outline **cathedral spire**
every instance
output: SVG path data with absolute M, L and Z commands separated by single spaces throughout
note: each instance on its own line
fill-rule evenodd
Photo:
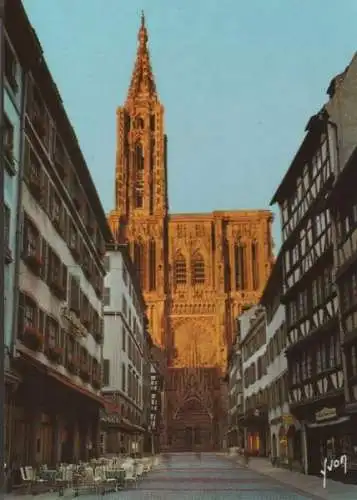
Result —
M 138 46 L 135 64 L 130 83 L 127 99 L 127 103 L 134 101 L 138 98 L 157 102 L 158 101 L 155 81 L 151 66 L 148 45 L 148 34 L 145 22 L 145 16 L 142 10 L 141 17 L 141 23 L 138 35 Z

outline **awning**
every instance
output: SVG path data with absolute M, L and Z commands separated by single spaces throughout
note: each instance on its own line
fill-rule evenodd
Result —
M 39 360 L 26 348 L 23 349 L 22 346 L 18 346 L 17 350 L 26 360 L 39 371 L 53 379 L 61 383 L 67 387 L 95 401 L 101 405 L 99 406 L 104 406 L 106 402 L 102 396 L 95 393 L 87 389 L 76 384 L 64 375 L 61 374 L 49 366 L 46 365 Z

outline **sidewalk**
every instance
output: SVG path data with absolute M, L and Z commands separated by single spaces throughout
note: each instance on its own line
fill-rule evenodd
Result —
M 248 467 L 252 470 L 264 475 L 271 477 L 284 484 L 290 485 L 299 490 L 308 494 L 314 495 L 325 500 L 357 500 L 357 485 L 344 484 L 339 482 L 327 479 L 326 489 L 323 488 L 322 478 L 303 474 L 299 472 L 291 471 L 283 468 L 273 467 L 269 459 L 265 458 L 251 458 Z M 242 458 L 233 457 L 229 457 L 238 464 L 242 465 Z

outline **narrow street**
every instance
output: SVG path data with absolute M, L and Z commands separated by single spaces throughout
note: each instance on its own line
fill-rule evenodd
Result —
M 165 499 L 174 500 L 196 500 L 200 499 L 217 500 L 225 499 L 264 500 L 311 500 L 320 498 L 305 494 L 293 489 L 287 489 L 286 485 L 278 482 L 273 479 L 243 467 L 238 467 L 225 458 L 209 453 L 202 454 L 201 460 L 192 453 L 172 454 L 169 459 L 163 459 L 162 463 L 143 480 L 138 485 L 136 489 L 118 493 L 109 494 L 104 497 L 109 500 L 119 499 L 128 500 L 161 500 Z M 86 500 L 97 498 L 86 496 Z

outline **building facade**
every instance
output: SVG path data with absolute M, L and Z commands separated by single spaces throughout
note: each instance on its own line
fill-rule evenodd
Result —
M 105 449 L 107 453 L 139 453 L 143 452 L 145 424 L 148 425 L 148 416 L 144 416 L 144 391 L 145 381 L 149 384 L 150 395 L 150 370 L 147 374 L 147 382 L 143 378 L 145 366 L 146 338 L 145 330 L 146 322 L 145 310 L 146 306 L 141 291 L 137 276 L 126 247 L 120 244 L 108 249 L 106 256 L 106 264 L 107 274 L 105 278 L 104 299 L 104 330 L 105 334 L 104 351 L 104 380 L 103 395 L 117 406 L 117 420 L 109 427 L 110 418 L 105 421 Z
M 337 433 L 331 437 L 329 448 L 330 454 L 338 454 L 341 450 L 348 454 L 349 460 L 349 475 L 356 481 L 357 461 L 356 407 L 357 398 L 356 377 L 357 356 L 356 343 L 357 314 L 356 309 L 357 305 L 356 270 L 357 242 L 356 238 L 357 210 L 356 194 L 353 188 L 356 180 L 357 165 L 356 160 L 357 132 L 357 54 L 356 52 L 348 67 L 339 75 L 332 80 L 328 89 L 329 100 L 326 105 L 327 112 L 336 130 L 337 156 L 334 173 L 335 181 L 331 194 L 329 206 L 331 211 L 333 226 L 334 264 L 334 276 L 336 288 L 339 299 L 339 324 L 344 374 L 345 414 L 341 414 L 340 410 L 332 405 L 329 410 L 330 420 L 337 419 L 343 424 L 344 432 L 342 436 Z
M 348 160 L 343 167 L 337 171 L 336 182 L 330 198 L 330 206 L 335 226 L 334 252 L 335 256 L 335 280 L 340 303 L 340 326 L 341 344 L 343 348 L 342 355 L 345 361 L 344 366 L 345 398 L 345 415 L 339 418 L 344 418 L 344 436 L 343 451 L 349 455 L 349 468 L 356 476 L 357 464 L 357 444 L 356 421 L 357 395 L 357 338 L 356 334 L 357 328 L 357 196 L 354 188 L 357 177 L 357 140 L 356 147 Z M 336 453 L 335 449 L 338 445 L 338 439 L 333 439 L 331 443 L 332 452 Z M 333 407 L 330 413 L 332 418 L 334 414 Z
M 214 448 L 221 447 L 225 414 L 225 397 L 222 393 L 222 372 L 226 369 L 227 354 L 233 339 L 234 321 L 243 305 L 257 302 L 270 271 L 272 260 L 271 212 L 265 210 L 216 212 L 204 214 L 170 214 L 168 209 L 167 162 L 168 143 L 164 123 L 164 108 L 159 98 L 149 56 L 147 30 L 143 19 L 139 32 L 137 56 L 125 105 L 117 110 L 117 148 L 115 182 L 116 197 L 114 210 L 108 216 L 113 233 L 119 241 L 129 243 L 132 258 L 139 272 L 148 312 L 150 330 L 154 341 L 166 351 L 167 365 L 165 378 L 164 427 L 162 434 L 163 445 L 173 450 L 191 449 L 205 445 Z
M 280 302 L 282 291 L 282 254 L 280 253 L 277 258 L 271 274 L 264 290 L 260 303 L 265 308 L 266 314 L 267 365 L 268 402 L 269 410 L 268 416 L 271 444 L 271 459 L 274 464 L 294 466 L 301 470 L 301 455 L 302 449 L 299 428 L 299 424 L 290 413 L 288 393 L 288 370 L 285 352 L 287 345 L 287 336 L 285 320 L 285 306 Z
M 18 281 L 19 294 L 14 306 L 17 312 L 15 324 L 15 346 L 13 364 L 21 379 L 11 401 L 11 429 L 8 447 L 8 459 L 31 465 L 85 460 L 91 454 L 98 452 L 99 438 L 99 411 L 104 401 L 100 395 L 103 333 L 102 298 L 104 269 L 103 262 L 106 242 L 111 241 L 111 233 L 95 187 L 37 39 L 20 1 L 15 0 L 6 4 L 6 20 L 14 47 L 20 62 L 27 67 L 24 130 L 25 134 L 21 210 L 21 242 Z
M 344 357 L 341 347 L 344 343 L 346 320 L 349 315 L 340 299 L 341 289 L 334 284 L 336 259 L 343 240 L 343 231 L 336 235 L 330 203 L 334 197 L 336 174 L 342 171 L 357 142 L 357 60 L 355 55 L 350 64 L 342 74 L 332 80 L 328 90 L 329 100 L 319 113 L 311 118 L 306 128 L 306 135 L 289 169 L 272 201 L 279 203 L 282 216 L 283 252 L 283 301 L 286 307 L 288 343 L 287 352 L 289 379 L 289 395 L 291 412 L 300 423 L 305 473 L 320 473 L 322 459 L 340 455 L 347 451 L 346 423 L 350 420 L 346 413 L 345 403 L 348 384 L 345 380 L 346 372 L 345 359 L 351 356 L 346 348 Z M 339 197 L 342 213 L 345 202 Z M 340 213 L 334 202 L 334 213 Z
M 266 317 L 264 308 L 259 305 L 251 308 L 241 315 L 239 319 L 240 323 L 240 344 L 242 355 L 242 359 L 244 406 L 244 413 L 239 419 L 239 425 L 244 429 L 245 443 L 244 448 L 250 454 L 260 456 L 268 456 L 270 452 L 270 433 L 268 425 L 268 389 L 267 366 L 266 335 Z
M 244 435 L 243 430 L 239 425 L 239 419 L 243 416 L 244 412 L 243 376 L 242 375 L 242 358 L 240 344 L 239 329 L 237 324 L 237 332 L 236 339 L 232 346 L 227 362 L 228 364 L 226 377 L 226 381 L 228 384 L 228 431 L 227 444 L 229 449 L 240 449 L 244 448 Z M 235 452 L 237 450 L 231 450 Z
M 11 366 L 11 359 L 13 351 L 15 308 L 17 294 L 16 289 L 16 275 L 18 270 L 19 238 L 20 221 L 19 216 L 22 157 L 23 136 L 22 129 L 24 110 L 25 89 L 24 82 L 24 74 L 17 54 L 11 40 L 11 34 L 5 28 L 4 69 L 4 88 L 3 145 L 4 149 L 1 163 L 4 173 L 4 212 L 5 254 L 4 287 L 5 294 L 4 301 L 4 333 L 5 355 L 5 381 L 6 385 L 5 398 L 5 448 L 7 455 L 10 446 L 11 392 L 16 389 L 16 385 L 19 381 Z

